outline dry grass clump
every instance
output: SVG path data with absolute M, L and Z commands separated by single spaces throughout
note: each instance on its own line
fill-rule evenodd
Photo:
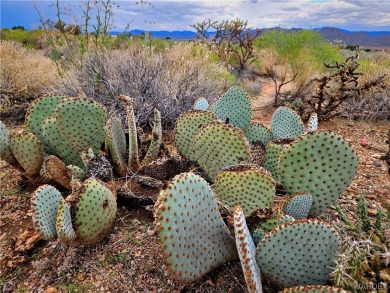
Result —
M 43 93 L 43 89 L 55 83 L 59 77 L 55 63 L 48 58 L 44 56 L 41 52 L 28 49 L 19 44 L 8 41 L 4 41 L 0 43 L 0 57 L 1 61 L 0 72 L 0 86 L 1 96 L 23 98 L 37 97 Z
M 187 43 L 174 45 L 161 51 L 157 51 L 152 48 L 141 46 L 134 46 L 121 50 L 108 50 L 90 51 L 81 57 L 73 60 L 63 80 L 48 90 L 72 96 L 81 93 L 102 103 L 107 106 L 110 112 L 119 110 L 125 120 L 125 116 L 122 106 L 117 100 L 118 95 L 123 94 L 134 98 L 134 106 L 138 126 L 144 126 L 149 124 L 153 116 L 153 109 L 157 108 L 161 111 L 163 123 L 167 126 L 172 126 L 178 115 L 192 107 L 195 100 L 199 97 L 204 97 L 210 101 L 215 99 L 235 80 L 224 67 L 213 62 L 209 52 L 202 46 Z

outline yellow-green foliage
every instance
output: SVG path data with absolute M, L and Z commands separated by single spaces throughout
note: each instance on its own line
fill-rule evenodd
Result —
M 44 45 L 45 34 L 43 30 L 33 30 L 13 29 L 9 29 L 5 28 L 0 30 L 0 40 L 3 41 L 11 41 L 23 44 L 24 45 L 29 48 L 40 49 L 42 49 Z
M 43 55 L 42 52 L 28 49 L 19 44 L 15 44 L 9 41 L 5 41 L 0 44 L 0 58 L 1 62 L 0 73 L 0 87 L 3 92 L 9 93 L 17 96 L 18 97 L 34 97 L 42 94 L 44 88 L 54 83 L 58 77 L 57 69 L 55 63 Z

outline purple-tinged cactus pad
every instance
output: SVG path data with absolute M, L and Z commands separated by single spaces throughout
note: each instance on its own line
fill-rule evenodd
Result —
M 306 132 L 312 132 L 317 130 L 318 126 L 318 117 L 317 113 L 313 112 L 310 116 L 306 126 Z
M 314 132 L 302 136 L 282 151 L 279 160 L 279 173 L 281 181 L 288 193 L 293 194 L 299 192 L 310 192 L 313 198 L 313 203 L 308 217 L 315 217 L 324 212 L 346 189 L 352 181 L 358 169 L 358 157 L 356 153 L 346 141 L 342 137 L 330 132 Z
M 256 262 L 255 256 L 256 248 L 248 229 L 243 211 L 239 205 L 234 208 L 234 225 L 236 244 L 239 256 L 245 279 L 246 283 L 249 293 L 255 293 L 262 292 L 262 287 L 260 270 Z
M 197 280 L 215 268 L 223 264 L 237 259 L 237 252 L 234 241 L 219 212 L 218 207 L 211 189 L 207 182 L 199 176 L 192 173 L 182 173 L 174 178 L 165 190 L 162 190 L 155 205 L 155 229 L 160 239 L 163 258 L 171 276 L 180 282 L 189 283 Z
M 32 215 L 32 219 L 36 230 L 38 234 L 40 234 L 43 239 L 48 240 L 53 240 L 57 237 L 56 226 L 56 221 L 59 201 L 64 199 L 63 198 L 59 191 L 55 188 L 49 185 L 42 185 L 35 191 L 31 199 Z
M 276 228 L 269 233 L 265 235 L 258 245 L 256 251 L 256 260 L 264 275 L 268 278 L 275 284 L 282 287 L 290 287 L 300 285 L 324 285 L 329 278 L 340 243 L 340 237 L 331 225 L 319 220 L 310 219 L 308 220 L 300 220 L 284 224 Z
M 12 134 L 10 138 L 10 149 L 13 154 L 15 158 L 22 167 L 28 176 L 33 176 L 38 175 L 42 166 L 44 158 L 42 143 L 39 140 L 35 135 L 29 132 L 24 132 L 16 134 Z
M 216 192 L 219 198 L 226 204 L 232 208 L 237 205 L 240 205 L 245 215 L 249 215 L 253 209 L 264 208 L 269 208 L 272 204 L 275 193 L 275 184 L 271 174 L 263 168 L 255 165 L 232 165 L 221 170 L 217 177 L 215 182 Z

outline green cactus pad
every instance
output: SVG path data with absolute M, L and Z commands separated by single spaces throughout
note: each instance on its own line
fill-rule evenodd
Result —
M 193 109 L 196 110 L 201 110 L 205 111 L 209 108 L 209 104 L 207 100 L 204 98 L 199 98 L 195 101 Z
M 234 208 L 234 224 L 235 236 L 236 244 L 239 256 L 245 279 L 246 283 L 249 293 L 255 293 L 262 292 L 262 287 L 260 270 L 256 262 L 255 256 L 256 252 L 256 248 L 248 229 L 243 211 L 239 205 Z
M 271 231 L 277 227 L 281 225 L 286 223 L 295 221 L 296 220 L 292 217 L 291 216 L 279 213 L 275 213 L 271 218 L 260 224 L 258 228 L 266 232 L 270 232 Z
M 154 126 L 152 132 L 152 140 L 143 161 L 143 164 L 148 164 L 150 163 L 157 158 L 162 142 L 162 135 L 161 116 L 160 112 L 156 109 L 154 109 Z
M 256 246 L 257 246 L 266 233 L 260 228 L 256 228 L 253 232 L 252 239 L 253 237 L 253 241 L 255 245 Z
M 23 132 L 16 134 L 12 134 L 10 138 L 10 149 L 15 158 L 22 167 L 28 176 L 33 176 L 38 175 L 42 166 L 44 157 L 42 144 L 36 136 L 32 133 L 23 131 Z
M 56 221 L 56 227 L 57 235 L 59 239 L 65 242 L 68 242 L 74 240 L 76 236 L 76 234 L 73 228 L 72 224 L 70 211 L 68 205 L 64 199 L 60 199 L 59 203 L 58 204 L 58 209 Z
M 174 133 L 174 139 L 176 147 L 180 154 L 184 157 L 189 160 L 194 160 L 194 157 L 192 147 L 192 141 L 195 136 L 199 130 L 203 125 L 216 120 L 218 118 L 212 112 L 206 111 L 197 110 L 193 110 L 182 113 L 178 118 L 176 122 Z
M 48 144 L 55 154 L 59 156 L 63 162 L 67 165 L 74 165 L 84 169 L 84 164 L 80 156 L 76 150 L 67 142 L 65 138 L 61 135 L 57 126 L 56 119 L 54 116 L 49 116 L 42 124 L 42 132 L 45 139 Z
M 277 285 L 283 287 L 288 287 L 311 284 L 314 285 L 324 285 L 328 279 L 334 265 L 334 259 L 339 249 L 340 242 L 340 238 L 336 231 L 328 224 L 318 220 L 311 219 L 309 220 L 301 220 L 281 225 L 265 235 L 258 245 L 256 251 L 256 260 L 264 275 Z
M 72 179 L 78 179 L 84 181 L 82 180 L 86 179 L 86 174 L 85 170 L 82 169 L 76 166 L 72 165 L 68 165 L 67 168 L 70 173 L 72 177 Z
M 219 212 L 218 207 L 211 189 L 205 180 L 199 176 L 192 173 L 182 173 L 174 178 L 165 190 L 162 190 L 155 205 L 155 229 L 159 236 L 161 243 L 161 249 L 166 266 L 172 277 L 180 282 L 189 283 L 197 280 L 207 273 L 219 266 L 227 262 L 237 259 L 237 252 L 234 241 Z
M 84 152 L 91 147 L 95 154 L 99 152 L 101 144 L 104 142 L 104 128 L 106 120 L 106 112 L 103 106 L 96 102 L 89 99 L 77 97 L 79 98 L 67 98 L 62 100 L 58 105 L 55 111 L 56 123 L 59 130 L 62 135 L 75 150 L 79 153 Z
M 10 149 L 9 141 L 9 137 L 10 135 L 8 130 L 5 125 L 1 120 L 0 123 L 0 159 L 1 159 L 11 164 L 15 162 L 15 159 Z
M 283 290 L 278 292 L 279 293 L 349 293 L 351 292 L 338 287 L 327 286 L 317 285 L 309 285 L 305 286 L 298 286 L 290 288 L 287 288 Z
M 247 139 L 249 143 L 255 142 L 257 141 L 261 141 L 264 145 L 265 146 L 272 140 L 273 136 L 271 130 L 262 124 L 258 122 L 251 122 L 244 130 Z
M 264 208 L 269 208 L 272 204 L 275 193 L 275 184 L 271 174 L 266 170 L 264 168 L 253 165 L 233 165 L 222 169 L 218 175 L 215 182 L 216 192 L 219 198 L 226 204 L 231 207 L 238 205 L 241 206 L 243 211 L 246 216 L 250 214 L 253 209 Z
M 286 146 L 286 144 L 281 144 L 277 142 L 271 142 L 267 145 L 264 158 L 262 166 L 269 171 L 272 175 L 275 181 L 278 183 L 280 182 L 279 169 L 278 167 L 279 157 L 282 151 Z
M 289 108 L 285 107 L 279 107 L 274 113 L 271 120 L 271 130 L 273 134 L 273 139 L 275 140 L 289 138 L 294 139 L 296 138 L 305 132 L 304 126 L 302 121 L 299 115 L 293 110 Z
M 35 228 L 37 232 L 43 239 L 48 240 L 53 240 L 57 237 L 56 226 L 56 221 L 59 201 L 63 199 L 63 198 L 59 191 L 53 187 L 49 185 L 42 185 L 35 191 L 31 199 L 32 214 L 32 218 Z
M 116 197 L 112 193 L 100 180 L 93 178 L 88 178 L 83 184 L 83 188 L 72 195 L 71 202 L 73 202 L 72 207 L 72 215 L 74 215 L 73 225 L 77 235 L 76 240 L 83 245 L 88 246 L 94 245 L 102 239 L 109 231 L 114 222 L 117 209 Z
M 126 105 L 126 110 L 128 123 L 129 143 L 129 157 L 128 166 L 131 171 L 136 172 L 140 167 L 138 152 L 138 146 L 137 133 L 136 122 L 133 105 L 133 99 L 129 97 L 124 95 L 120 95 L 118 98 L 119 101 L 123 101 Z
M 306 132 L 312 132 L 317 130 L 318 126 L 318 116 L 315 112 L 311 114 L 306 126 Z
M 120 176 L 125 176 L 127 172 L 127 168 L 125 160 L 126 154 L 126 138 L 123 129 L 121 121 L 118 117 L 114 116 L 108 120 L 105 128 L 106 132 L 105 141 L 105 145 L 111 155 L 114 167 L 117 172 Z
M 55 182 L 59 184 L 69 190 L 71 190 L 71 182 L 72 176 L 67 167 L 59 158 L 53 155 L 50 155 L 45 161 L 45 169 L 48 176 Z
M 54 114 L 56 108 L 59 102 L 66 97 L 64 96 L 48 95 L 50 96 L 45 96 L 35 99 L 30 105 L 26 115 L 25 123 L 26 129 L 33 133 L 42 143 L 43 145 L 44 152 L 50 154 L 54 154 L 52 149 L 45 139 L 42 132 L 41 126 L 44 120 L 48 117 Z
M 291 216 L 296 219 L 303 219 L 307 218 L 311 208 L 313 200 L 312 195 L 309 193 L 297 193 L 290 198 L 284 207 L 284 211 L 287 215 Z
M 246 129 L 250 123 L 252 116 L 251 104 L 248 96 L 245 91 L 239 88 L 240 87 L 233 86 L 224 94 L 210 107 L 210 111 L 216 114 L 219 119 L 242 129 Z
M 202 127 L 194 138 L 192 147 L 194 154 L 194 158 L 198 163 L 210 179 L 214 180 L 221 169 L 230 165 L 243 164 L 248 164 L 251 158 L 249 145 L 241 129 L 232 126 L 218 121 L 207 123 Z
M 279 162 L 279 172 L 281 180 L 287 192 L 291 194 L 299 192 L 310 192 L 313 198 L 313 204 L 310 211 L 309 216 L 314 217 L 324 212 L 346 189 L 353 179 L 357 171 L 358 165 L 358 156 L 346 141 L 336 134 L 329 132 L 314 132 L 305 135 L 299 138 L 292 144 L 283 150 Z

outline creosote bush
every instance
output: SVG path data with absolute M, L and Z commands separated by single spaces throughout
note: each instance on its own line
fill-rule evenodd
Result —
M 162 122 L 165 128 L 171 126 L 179 114 L 191 108 L 198 97 L 206 97 L 211 101 L 216 98 L 234 81 L 234 77 L 223 67 L 212 62 L 209 51 L 204 47 L 193 44 L 178 44 L 161 51 L 157 51 L 152 48 L 133 46 L 125 50 L 111 51 L 101 50 L 87 53 L 81 58 L 76 58 L 65 75 L 64 79 L 48 90 L 72 96 L 82 92 L 87 96 L 104 104 L 110 111 L 121 108 L 117 100 L 118 95 L 124 94 L 134 99 L 134 109 L 138 126 L 150 125 L 153 118 L 153 108 L 160 109 Z M 125 119 L 124 110 L 121 117 Z

